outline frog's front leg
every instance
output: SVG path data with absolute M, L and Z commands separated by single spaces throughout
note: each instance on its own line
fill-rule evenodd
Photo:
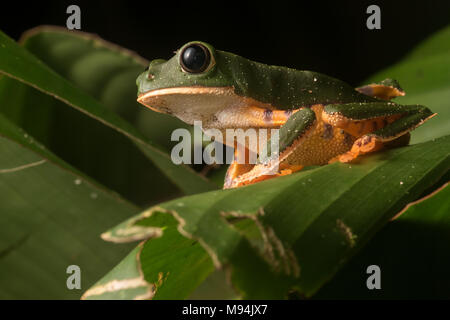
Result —
M 225 177 L 223 189 L 231 188 L 234 180 L 240 176 L 248 172 L 254 168 L 254 164 L 244 163 L 239 163 L 242 161 L 238 161 L 242 158 L 247 160 L 250 159 L 250 154 L 249 150 L 245 147 L 244 155 L 239 155 L 239 148 L 235 142 L 234 149 L 234 157 L 233 161 L 228 168 Z
M 267 142 L 265 147 L 261 151 L 257 162 L 250 171 L 236 176 L 234 172 L 239 168 L 237 164 L 232 164 L 227 172 L 227 176 L 225 180 L 224 189 L 237 187 L 254 183 L 275 177 L 289 174 L 302 169 L 303 165 L 288 165 L 283 163 L 296 148 L 300 144 L 306 139 L 311 131 L 316 118 L 315 113 L 309 108 L 301 108 L 291 116 L 279 130 L 278 139 L 278 146 L 279 152 L 274 153 L 271 149 L 273 145 L 271 139 Z M 267 155 L 267 160 L 263 160 L 262 155 Z
M 426 107 L 419 105 L 400 105 L 389 102 L 376 102 L 374 103 L 357 103 L 329 105 L 324 108 L 322 116 L 323 120 L 329 124 L 340 128 L 357 138 L 350 151 L 330 160 L 331 163 L 337 160 L 344 162 L 349 162 L 355 159 L 360 155 L 380 150 L 386 145 L 391 144 L 395 141 L 399 141 L 405 144 L 409 143 L 409 139 L 408 133 L 435 115 Z

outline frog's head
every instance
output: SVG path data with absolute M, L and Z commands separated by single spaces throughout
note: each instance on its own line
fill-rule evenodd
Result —
M 207 125 L 221 126 L 218 120 L 225 110 L 229 114 L 231 109 L 244 107 L 250 104 L 253 106 L 266 105 L 248 97 L 246 94 L 237 94 L 240 89 L 248 87 L 248 77 L 254 70 L 249 66 L 252 62 L 233 54 L 216 50 L 209 44 L 198 41 L 188 43 L 181 47 L 171 59 L 167 60 L 158 59 L 150 62 L 148 69 L 137 78 L 138 94 L 138 101 L 155 111 L 172 114 L 186 122 L 192 124 L 194 120 L 200 120 Z

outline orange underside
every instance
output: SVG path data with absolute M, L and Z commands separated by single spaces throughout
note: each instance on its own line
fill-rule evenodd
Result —
M 353 120 L 344 117 L 338 114 L 336 115 L 324 114 L 322 119 L 325 122 L 340 128 L 344 130 L 355 137 L 359 137 L 369 133 L 371 133 L 386 126 L 391 123 L 403 117 L 403 114 L 399 114 L 388 116 L 379 117 L 371 119 L 365 120 Z
M 353 144 L 350 150 L 331 159 L 329 163 L 337 161 L 346 163 L 354 160 L 361 155 L 381 150 L 384 146 L 384 142 L 381 141 L 372 136 L 366 136 L 366 135 L 384 127 L 402 117 L 403 115 L 395 115 L 375 118 L 368 120 L 353 120 L 337 115 L 340 119 L 333 119 L 333 115 L 322 113 L 321 120 L 326 123 L 330 123 L 351 135 L 358 138 Z M 227 173 L 227 180 L 226 185 L 234 185 L 231 187 L 236 187 L 251 184 L 273 178 L 279 176 L 287 175 L 302 169 L 303 165 L 290 165 L 282 163 L 277 174 L 271 175 L 264 174 L 264 167 L 245 164 L 241 164 L 233 163 L 230 167 Z M 288 117 L 284 111 L 273 111 L 273 123 L 278 123 L 281 125 L 285 123 Z M 264 122 L 260 119 L 255 119 L 267 125 L 267 118 Z M 238 179 L 243 174 L 245 174 L 246 179 Z M 260 112 L 262 110 L 252 110 Z

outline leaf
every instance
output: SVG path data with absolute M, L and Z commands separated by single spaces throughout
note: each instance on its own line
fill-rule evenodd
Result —
M 168 199 L 168 195 L 172 196 L 181 195 L 179 189 L 169 181 L 166 177 L 127 137 L 55 99 L 26 85 L 11 79 L 3 77 L 0 81 L 0 101 L 8 101 L 8 103 L 0 103 L 0 112 L 62 159 L 107 187 L 117 192 L 127 199 L 140 206 L 147 206 L 156 202 Z M 158 184 L 152 183 L 158 180 Z
M 164 147 L 166 151 L 170 150 L 174 143 L 170 141 L 170 135 L 174 129 L 191 127 L 175 117 L 151 111 L 136 102 L 136 78 L 150 63 L 135 53 L 108 42 L 92 34 L 76 31 L 69 31 L 65 28 L 50 26 L 42 26 L 26 31 L 19 42 L 28 50 L 63 77 L 70 81 L 75 85 L 98 100 L 106 107 L 114 111 L 137 128 L 153 141 Z
M 0 299 L 77 299 L 81 296 L 82 290 L 69 290 L 66 285 L 66 280 L 70 275 L 65 272 L 69 265 L 78 265 L 81 269 L 81 281 L 82 289 L 89 287 L 102 275 L 109 270 L 132 248 L 128 245 L 119 247 L 106 243 L 100 239 L 99 235 L 106 226 L 112 226 L 122 220 L 138 212 L 137 208 L 99 185 L 58 158 L 20 129 L 0 115 Z
M 168 195 L 172 196 L 181 195 L 179 189 L 169 181 L 166 177 L 136 146 L 131 140 L 113 129 L 74 109 L 46 94 L 8 77 L 0 77 L 0 102 L 0 112 L 46 146 L 51 151 L 81 171 L 138 205 L 145 206 L 168 199 Z M 144 68 L 141 64 L 142 59 L 90 35 L 80 34 L 66 31 L 53 27 L 39 27 L 26 33 L 21 42 L 23 46 L 68 80 L 102 102 L 104 106 L 118 113 L 129 121 L 133 118 L 141 119 L 144 117 L 138 111 L 144 112 L 146 108 L 138 108 L 136 100 L 135 76 Z M 167 130 L 172 129 L 167 123 L 158 119 L 159 123 L 167 126 Z M 164 132 L 166 141 L 171 133 Z M 147 121 L 148 127 L 154 127 L 153 123 Z M 152 140 L 163 136 L 151 136 Z M 147 114 L 157 114 L 148 110 Z
M 365 157 L 360 162 L 351 165 L 338 163 L 311 169 L 294 174 L 235 189 L 215 191 L 176 199 L 151 208 L 119 225 L 107 233 L 107 239 L 118 242 L 142 240 L 147 239 L 154 228 L 162 225 L 160 213 L 169 213 L 179 221 L 178 229 L 182 235 L 199 241 L 217 267 L 225 266 L 231 270 L 231 280 L 244 298 L 270 299 L 286 297 L 289 290 L 294 289 L 304 296 L 310 297 L 326 282 L 383 226 L 406 205 L 417 198 L 428 188 L 432 186 L 450 170 L 450 135 L 433 141 L 405 147 Z M 142 260 L 142 270 L 146 271 L 146 263 Z
M 153 240 L 142 243 L 116 267 L 83 295 L 83 299 L 184 299 L 215 269 L 210 259 L 204 252 L 199 243 L 193 240 L 184 238 L 176 229 L 176 220 L 168 215 L 159 213 L 153 212 L 154 223 L 158 220 L 157 226 L 163 228 L 163 234 L 155 225 L 143 227 L 146 225 L 135 226 L 134 229 L 146 230 L 146 235 Z M 110 240 L 109 234 L 104 234 L 103 239 Z
M 450 203 L 450 188 L 447 184 L 419 202 L 408 206 L 407 210 L 378 233 L 362 252 L 355 256 L 351 262 L 337 274 L 335 278 L 318 293 L 317 298 L 322 299 L 338 298 L 344 299 L 449 299 L 450 278 L 448 274 L 450 267 Z M 374 264 L 379 265 L 381 272 L 381 290 L 368 290 L 366 284 L 367 276 L 365 272 L 368 266 Z
M 207 190 L 214 189 L 213 185 L 204 178 L 188 167 L 183 165 L 176 166 L 171 160 L 169 155 L 164 152 L 162 148 L 149 141 L 136 129 L 129 123 L 110 110 L 104 107 L 93 98 L 79 90 L 69 82 L 60 76 L 28 52 L 17 45 L 14 41 L 7 37 L 4 33 L 0 32 L 0 72 L 10 77 L 20 81 L 56 98 L 81 112 L 114 129 L 132 140 L 141 151 L 152 160 L 154 164 L 160 168 L 160 170 L 185 192 L 189 194 Z
M 418 143 L 450 134 L 450 50 L 449 46 L 450 40 L 450 25 L 417 46 L 413 51 L 398 63 L 377 73 L 364 82 L 367 83 L 375 82 L 387 78 L 397 79 L 406 93 L 406 96 L 396 98 L 395 101 L 401 104 L 423 104 L 439 114 L 433 120 L 426 123 L 414 131 L 411 142 Z
M 99 299 L 100 300 L 122 300 L 127 299 L 142 300 L 152 298 L 155 290 L 155 285 L 147 282 L 143 277 L 140 264 L 140 254 L 143 246 L 138 246 L 125 257 L 108 275 L 108 276 L 99 281 L 96 285 L 83 294 L 82 299 L 89 300 Z M 125 275 L 128 277 L 123 277 Z

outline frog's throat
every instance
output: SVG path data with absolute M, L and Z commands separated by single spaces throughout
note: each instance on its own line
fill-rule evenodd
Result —
M 289 114 L 284 115 L 284 111 L 280 111 L 280 120 L 277 112 L 272 112 L 275 108 L 269 104 L 260 102 L 252 98 L 240 96 L 236 94 L 233 87 L 212 87 L 191 86 L 187 87 L 179 87 L 156 89 L 139 95 L 138 102 L 155 111 L 175 115 L 183 121 L 192 125 L 194 121 L 202 121 L 204 128 L 237 128 L 260 127 L 271 127 L 278 126 L 285 122 Z
M 167 113 L 172 114 L 181 102 L 180 100 L 185 100 L 184 104 L 188 103 L 187 102 L 186 98 L 193 97 L 198 99 L 204 97 L 208 97 L 210 96 L 217 99 L 236 96 L 233 87 L 212 87 L 190 86 L 188 87 L 172 87 L 152 90 L 145 93 L 140 94 L 137 100 L 142 104 L 151 109 L 157 112 Z M 191 108 L 195 108 L 195 105 L 192 105 Z

